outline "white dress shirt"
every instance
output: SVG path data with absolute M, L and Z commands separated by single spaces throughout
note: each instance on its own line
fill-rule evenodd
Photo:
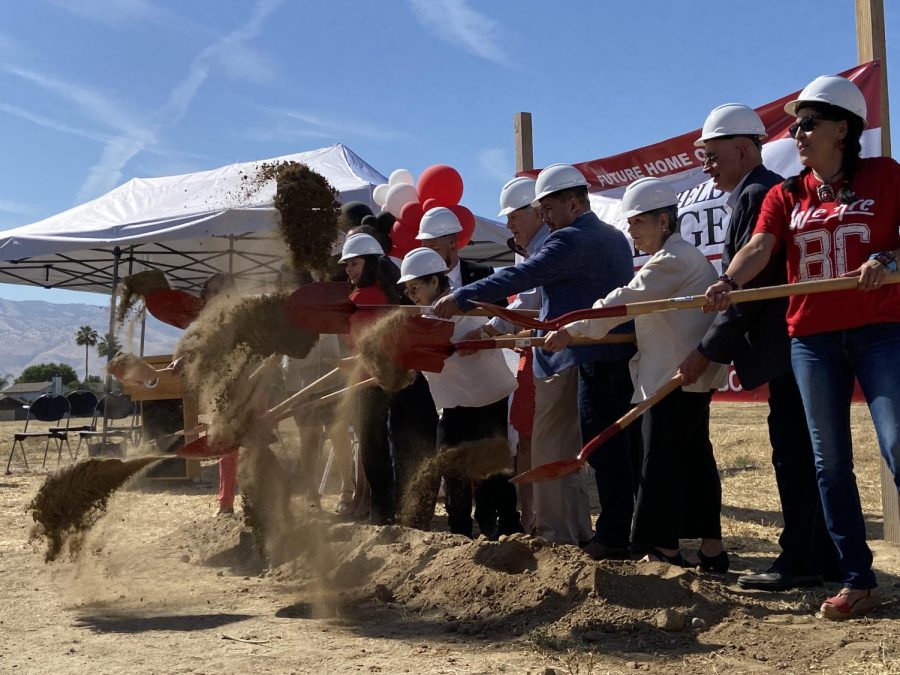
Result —
M 423 373 L 429 385 L 437 410 L 456 407 L 479 407 L 491 404 L 511 394 L 518 387 L 517 382 L 500 349 L 483 349 L 466 356 L 454 353 L 445 361 L 443 370 L 439 373 L 427 372 Z M 486 317 L 470 316 L 455 316 L 452 320 L 454 327 L 452 341 L 457 342 L 470 332 L 483 326 L 486 322 Z
M 714 314 L 704 314 L 700 308 L 641 315 L 634 317 L 638 351 L 629 363 L 635 390 L 632 402 L 637 403 L 651 396 L 675 374 L 678 366 L 699 343 L 714 318 Z M 675 233 L 669 236 L 660 250 L 653 254 L 628 285 L 614 290 L 603 299 L 594 303 L 594 307 L 601 307 L 690 295 L 702 295 L 716 280 L 718 274 L 700 250 Z M 574 336 L 601 338 L 616 326 L 629 321 L 630 316 L 578 321 L 566 326 L 567 331 Z M 682 387 L 687 392 L 702 392 L 721 387 L 726 382 L 727 366 L 711 363 L 696 383 Z

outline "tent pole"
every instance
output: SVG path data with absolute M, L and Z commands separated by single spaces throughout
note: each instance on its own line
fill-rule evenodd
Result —
M 228 263 L 228 272 L 230 278 L 233 274 L 233 269 L 234 247 L 234 236 L 229 234 L 228 238 L 229 242 Z
M 881 100 L 881 148 L 883 156 L 890 156 L 891 151 L 890 134 L 889 103 L 887 75 L 887 58 L 885 37 L 883 0 L 856 0 L 856 25 L 859 63 L 864 63 L 876 59 L 880 60 Z M 884 539 L 895 544 L 900 542 L 900 498 L 891 472 L 883 458 L 880 467 L 884 531 Z
M 108 331 L 108 343 L 114 336 L 116 301 L 116 291 L 119 280 L 119 265 L 121 254 L 121 250 L 118 246 L 114 248 L 113 271 L 113 276 L 111 292 Z M 101 441 L 101 448 L 106 449 L 108 426 L 108 417 L 107 413 L 108 405 L 108 400 L 104 405 Z M 108 397 L 111 393 L 112 383 L 112 377 L 107 369 L 104 386 L 104 395 Z M 112 357 L 112 350 L 107 349 L 107 367 Z

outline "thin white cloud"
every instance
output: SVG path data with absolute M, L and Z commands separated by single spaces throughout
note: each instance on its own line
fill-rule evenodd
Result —
M 33 215 L 37 210 L 35 206 L 14 200 L 6 199 L 0 197 L 0 212 L 21 215 Z
M 87 2 L 73 2 L 69 0 L 45 0 L 49 5 L 77 16 L 115 28 L 119 28 L 126 25 L 149 22 L 158 25 L 164 25 L 179 26 L 181 22 L 174 20 L 174 14 L 162 8 L 158 7 L 148 0 L 91 0 Z
M 336 141 L 346 138 L 360 138 L 380 142 L 397 142 L 411 140 L 412 136 L 404 131 L 379 127 L 363 120 L 342 118 L 327 114 L 320 114 L 302 110 L 256 106 L 267 114 L 267 120 L 264 127 L 240 133 L 243 137 L 259 140 L 282 140 L 294 138 L 330 138 Z
M 514 175 L 513 161 L 509 152 L 502 148 L 487 148 L 479 152 L 477 159 L 480 166 L 484 173 L 489 177 L 496 180 L 506 182 Z
M 511 60 L 500 43 L 500 29 L 497 23 L 469 6 L 465 0 L 410 0 L 411 7 L 418 20 L 441 39 L 448 43 L 483 59 L 505 66 L 511 65 Z
M 27 121 L 42 127 L 63 133 L 80 137 L 104 143 L 112 139 L 109 135 L 73 126 L 57 120 L 11 105 L 0 103 L 0 111 Z
M 249 20 L 242 26 L 204 48 L 191 62 L 187 75 L 172 88 L 166 102 L 153 114 L 149 127 L 141 129 L 139 133 L 128 133 L 111 140 L 105 147 L 98 162 L 90 168 L 88 176 L 78 192 L 78 200 L 85 200 L 112 189 L 121 179 L 124 168 L 138 154 L 154 142 L 162 128 L 176 124 L 184 117 L 190 105 L 209 76 L 214 66 L 223 66 L 232 76 L 236 73 L 233 60 L 228 60 L 231 51 L 243 49 L 244 43 L 258 36 L 266 19 L 280 6 L 282 0 L 256 0 Z M 261 77 L 265 74 L 253 71 L 256 76 Z M 249 72 L 245 70 L 241 73 L 246 76 Z

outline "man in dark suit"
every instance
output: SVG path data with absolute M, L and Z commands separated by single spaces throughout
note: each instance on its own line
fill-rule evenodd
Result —
M 770 411 L 768 421 L 773 463 L 784 516 L 784 528 L 779 541 L 782 551 L 766 572 L 738 577 L 740 587 L 775 591 L 817 584 L 837 570 L 836 552 L 825 528 L 816 478 L 813 454 L 803 406 L 790 363 L 790 345 L 785 321 L 786 299 L 733 305 L 718 315 L 698 347 L 680 366 L 686 385 L 696 380 L 710 361 L 726 364 L 733 361 L 743 389 L 750 390 L 768 382 Z M 716 188 L 730 194 L 726 202 L 730 215 L 723 248 L 722 269 L 726 269 L 736 253 L 750 238 L 764 198 L 770 188 L 782 182 L 782 177 L 762 166 L 761 139 L 765 137 L 765 129 L 758 115 L 749 107 L 737 104 L 726 104 L 713 110 L 705 121 L 702 137 L 694 144 L 705 149 L 704 172 L 710 176 Z M 757 287 L 786 283 L 786 265 L 783 251 L 773 256 L 766 268 L 746 286 Z M 726 274 L 719 279 L 735 285 Z

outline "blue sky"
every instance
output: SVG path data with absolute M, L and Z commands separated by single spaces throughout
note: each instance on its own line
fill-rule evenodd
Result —
M 533 112 L 535 165 L 596 159 L 670 137 L 700 126 L 709 109 L 729 100 L 758 105 L 800 88 L 816 76 L 848 69 L 857 62 L 854 0 L 759 0 L 753 3 L 706 0 L 579 1 L 509 0 L 257 0 L 253 2 L 182 0 L 33 0 L 4 3 L 0 37 L 0 145 L 7 168 L 0 189 L 0 230 L 30 223 L 96 196 L 133 177 L 181 173 L 344 143 L 385 175 L 400 166 L 417 173 L 434 163 L 456 166 L 465 179 L 464 205 L 493 218 L 500 186 L 513 174 L 512 116 L 517 110 Z M 105 296 L 0 284 L 0 298 L 105 304 Z M 896 101 L 900 85 L 900 23 L 900 6 L 885 0 L 890 89 Z M 895 121 L 894 145 L 900 142 Z

